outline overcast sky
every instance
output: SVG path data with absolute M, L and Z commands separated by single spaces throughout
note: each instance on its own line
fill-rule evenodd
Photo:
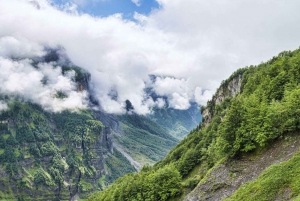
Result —
M 150 4 L 146 15 L 136 12 L 131 20 L 125 17 L 126 12 L 103 16 L 97 16 L 94 12 L 84 13 L 84 0 L 80 1 L 66 2 L 58 5 L 55 1 L 37 0 L 38 4 L 25 0 L 0 0 L 0 36 L 2 40 L 0 44 L 0 57 L 7 60 L 9 55 L 20 56 L 24 51 L 37 50 L 44 45 L 55 47 L 59 45 L 65 48 L 67 54 L 73 63 L 91 72 L 93 88 L 104 110 L 114 113 L 122 112 L 125 100 L 129 98 L 138 113 L 144 114 L 149 112 L 149 107 L 156 105 L 162 105 L 160 101 L 155 102 L 144 93 L 145 87 L 151 86 L 160 95 L 168 96 L 172 108 L 187 109 L 191 100 L 203 105 L 223 80 L 230 76 L 232 72 L 239 68 L 269 60 L 273 56 L 284 50 L 292 50 L 298 48 L 300 44 L 300 0 L 168 0 L 157 0 L 158 6 L 152 8 Z M 153 85 L 148 78 L 151 74 L 170 77 L 160 77 Z M 109 95 L 112 90 L 117 92 L 119 98 L 112 100 Z M 0 62 L 1 71 L 7 67 Z M 42 54 L 39 50 L 31 54 Z M 6 107 L 0 101 L 0 108 Z M 86 97 L 77 94 L 76 102 L 79 97 Z M 6 89 L 0 88 L 1 93 Z M 86 105 L 83 100 L 81 106 Z

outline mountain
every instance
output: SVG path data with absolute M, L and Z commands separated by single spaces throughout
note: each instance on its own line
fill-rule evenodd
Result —
M 88 199 L 89 201 L 98 200 L 104 201 L 123 200 L 182 200 L 188 201 L 209 200 L 247 200 L 251 201 L 264 200 L 299 200 L 300 196 L 299 172 L 300 158 L 299 152 L 300 142 L 299 134 L 300 126 L 300 112 L 299 108 L 300 102 L 300 49 L 293 51 L 285 51 L 265 63 L 240 69 L 233 73 L 227 80 L 223 81 L 213 97 L 206 106 L 201 108 L 203 118 L 203 122 L 175 147 L 169 153 L 165 158 L 151 167 L 144 167 L 140 173 L 132 173 L 120 178 L 103 192 L 96 193 Z
M 9 95 L 0 93 L 0 104 L 7 103 L 6 109 L 0 110 L 0 200 L 73 200 L 84 199 L 97 190 L 104 189 L 118 178 L 128 173 L 135 172 L 141 169 L 145 165 L 149 166 L 164 158 L 167 154 L 179 141 L 164 123 L 159 122 L 155 111 L 152 117 L 136 114 L 129 100 L 126 101 L 128 112 L 122 115 L 116 115 L 105 113 L 93 96 L 93 92 L 90 88 L 90 73 L 79 67 L 72 64 L 65 55 L 61 54 L 61 48 L 55 49 L 48 48 L 46 56 L 31 58 L 14 58 L 14 62 L 22 63 L 25 59 L 29 66 L 37 71 L 42 70 L 44 65 L 49 70 L 57 71 L 60 77 L 74 73 L 72 80 L 75 84 L 77 92 L 87 93 L 88 107 L 76 110 L 66 109 L 55 112 L 43 107 L 39 104 L 17 95 Z M 187 119 L 192 117 L 198 108 L 195 106 L 188 111 L 176 111 L 176 117 L 169 112 L 164 118 L 174 121 L 178 118 L 178 125 L 185 124 Z M 69 94 L 61 90 L 56 90 L 54 94 L 54 100 L 58 102 L 67 99 Z M 50 77 L 45 76 L 40 80 L 42 87 L 53 83 Z M 181 135 L 186 135 L 195 123 L 187 125 Z M 162 110 L 172 111 L 166 108 L 156 111 L 160 114 Z M 186 117 L 179 119 L 182 112 L 182 116 L 187 113 Z
M 122 127 L 122 134 L 117 134 L 114 136 L 115 142 L 115 146 L 122 152 L 124 151 L 130 155 L 136 162 L 138 171 L 144 165 L 152 165 L 156 162 L 164 158 L 171 148 L 173 148 L 179 141 L 175 138 L 168 134 L 168 131 L 164 129 L 155 122 L 148 118 L 144 116 L 135 114 L 126 114 L 128 115 L 117 116 L 117 118 L 120 123 Z
M 181 140 L 193 129 L 197 127 L 202 120 L 202 117 L 199 105 L 195 102 L 190 101 L 190 107 L 185 110 L 181 110 L 170 107 L 168 96 L 158 95 L 152 87 L 147 87 L 144 92 L 155 101 L 160 101 L 164 103 L 164 106 L 160 107 L 156 106 L 152 108 L 152 112 L 149 114 L 147 116 L 168 131 L 169 134 L 178 139 Z M 154 75 L 149 75 L 153 85 L 159 77 Z M 172 79 L 172 77 L 166 77 L 166 76 L 162 78 L 168 78 Z
M 181 140 L 193 129 L 197 127 L 202 120 L 202 118 L 199 106 L 195 103 L 191 103 L 191 107 L 186 110 L 180 110 L 172 108 L 171 108 L 167 106 L 160 108 L 153 108 L 153 113 L 149 115 L 150 118 L 168 131 L 169 134 L 178 139 Z

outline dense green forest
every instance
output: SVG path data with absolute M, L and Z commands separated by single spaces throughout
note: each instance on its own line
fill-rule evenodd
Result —
M 28 196 L 33 195 L 35 200 L 68 200 L 77 193 L 81 194 L 81 197 L 97 189 L 100 189 L 112 182 L 117 178 L 127 173 L 136 171 L 123 155 L 116 150 L 112 155 L 109 143 L 102 140 L 105 133 L 103 124 L 93 117 L 92 111 L 86 110 L 75 112 L 66 111 L 59 113 L 50 113 L 46 112 L 38 105 L 16 101 L 12 101 L 9 105 L 9 109 L 0 113 L 0 171 L 2 176 L 0 179 L 0 200 L 33 200 Z M 103 175 L 104 167 L 107 173 Z M 103 160 L 104 154 L 107 159 Z
M 246 67 L 238 70 L 228 79 L 223 81 L 215 96 L 222 90 L 224 94 L 230 94 L 228 91 L 228 86 L 237 76 L 242 76 L 242 81 L 238 95 L 234 97 L 227 95 L 225 99 L 219 104 L 215 104 L 214 98 L 201 110 L 207 112 L 210 116 L 210 123 L 205 126 L 201 124 L 195 129 L 170 152 L 166 158 L 156 164 L 152 167 L 144 167 L 140 173 L 133 173 L 119 179 L 112 185 L 102 192 L 96 193 L 87 200 L 123 201 L 144 200 L 152 201 L 161 200 L 180 200 L 200 182 L 198 181 L 205 179 L 205 175 L 209 172 L 211 168 L 228 158 L 233 159 L 238 158 L 246 154 L 255 152 L 263 149 L 269 145 L 275 140 L 289 134 L 299 131 L 300 125 L 300 84 L 300 49 L 293 51 L 285 51 L 281 53 L 267 62 L 254 66 Z M 292 196 L 295 196 L 299 193 L 299 189 L 292 186 L 297 186 L 297 181 L 287 176 L 284 182 L 285 187 L 291 185 Z M 298 157 L 296 157 L 285 164 L 271 168 L 276 174 L 282 172 L 284 167 L 290 166 L 298 164 Z M 242 200 L 252 199 L 248 196 L 239 199 Z M 279 181 L 282 177 L 277 176 L 276 181 Z M 248 184 L 254 188 L 256 184 Z M 261 192 L 266 195 L 268 190 Z M 268 177 L 271 181 L 273 177 Z

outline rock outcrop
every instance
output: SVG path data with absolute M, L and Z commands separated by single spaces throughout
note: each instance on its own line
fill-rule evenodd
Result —
M 215 95 L 213 96 L 211 101 L 209 101 L 207 106 L 202 112 L 202 117 L 204 121 L 204 125 L 206 126 L 207 125 L 211 122 L 213 116 L 213 112 L 214 106 L 221 104 L 226 98 L 232 98 L 234 97 L 240 92 L 242 84 L 242 72 L 241 74 L 237 74 L 237 75 L 227 80 L 223 83 L 221 85 L 218 89 Z

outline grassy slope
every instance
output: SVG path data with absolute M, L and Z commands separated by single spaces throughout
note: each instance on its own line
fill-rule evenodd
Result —
M 287 161 L 271 166 L 266 170 L 255 180 L 246 184 L 241 186 L 230 198 L 226 199 L 226 201 L 254 201 L 261 200 L 259 201 L 277 200 L 275 199 L 284 200 L 288 200 L 294 197 L 294 198 L 300 194 L 300 158 L 300 153 L 298 153 Z

